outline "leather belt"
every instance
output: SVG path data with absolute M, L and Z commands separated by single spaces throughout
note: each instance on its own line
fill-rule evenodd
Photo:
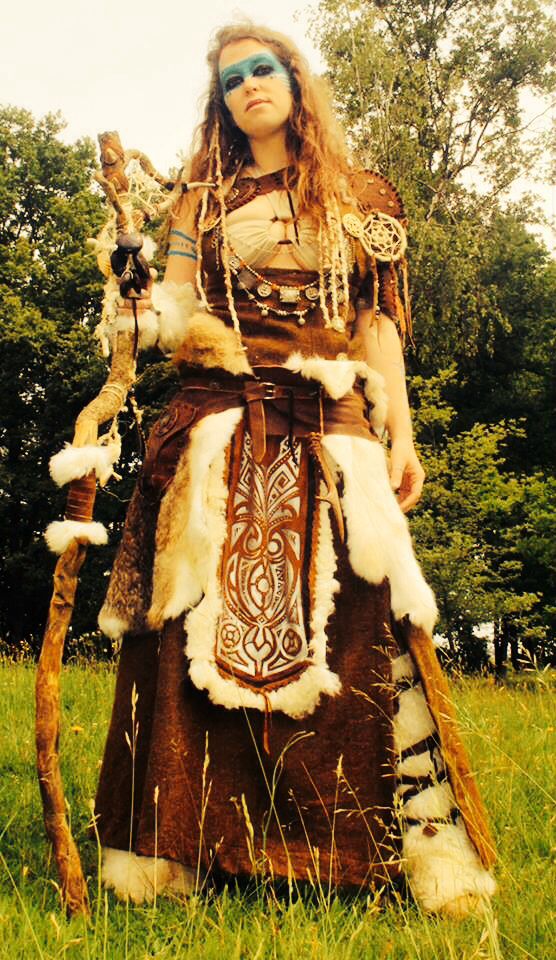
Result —
M 280 368 L 273 370 L 277 377 L 286 382 L 235 377 L 231 375 L 219 376 L 218 380 L 212 375 L 196 375 L 183 378 L 183 390 L 195 389 L 228 393 L 237 397 L 237 402 L 245 404 L 254 460 L 258 465 L 263 462 L 266 452 L 266 439 L 269 434 L 284 435 L 286 426 L 292 457 L 296 458 L 294 438 L 303 437 L 308 438 L 308 449 L 318 475 L 324 486 L 324 492 L 316 497 L 330 503 L 336 519 L 338 531 L 342 542 L 345 536 L 343 516 L 336 484 L 324 455 L 321 442 L 324 431 L 323 386 L 314 382 L 300 382 L 298 376 Z M 262 368 L 263 375 L 268 375 L 270 368 Z

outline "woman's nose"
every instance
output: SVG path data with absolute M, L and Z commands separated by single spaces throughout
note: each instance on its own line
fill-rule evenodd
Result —
M 258 89 L 258 79 L 255 75 L 251 75 L 246 77 L 244 81 L 244 88 L 247 92 L 252 91 Z

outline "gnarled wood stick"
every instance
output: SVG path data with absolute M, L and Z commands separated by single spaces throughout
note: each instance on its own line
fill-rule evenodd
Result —
M 75 538 L 60 557 L 55 568 L 53 593 L 38 668 L 35 688 L 37 765 L 46 832 L 52 844 L 61 883 L 62 899 L 69 913 L 89 915 L 88 892 L 77 847 L 72 837 L 67 817 L 59 753 L 60 721 L 60 677 L 65 638 L 73 612 L 79 572 L 86 556 L 87 542 Z M 111 368 L 107 381 L 96 398 L 86 406 L 77 419 L 73 444 L 77 446 L 96 443 L 99 425 L 116 416 L 124 404 L 129 390 L 135 379 L 136 337 L 126 330 L 116 335 Z M 129 185 L 125 172 L 124 156 L 118 135 L 114 133 L 101 136 L 102 174 L 99 178 L 116 213 L 119 229 L 127 228 L 130 221 L 125 206 L 119 200 L 126 197 Z M 92 472 L 86 477 L 71 483 L 65 519 L 92 520 L 96 488 L 95 476 Z
M 89 914 L 88 895 L 79 855 L 67 821 L 65 800 L 59 762 L 60 712 L 60 675 L 64 641 L 73 611 L 79 571 L 84 561 L 87 547 L 83 541 L 74 540 L 57 562 L 54 575 L 54 588 L 36 678 L 36 733 L 37 765 L 46 832 L 52 844 L 61 883 L 62 900 L 71 914 Z
M 86 556 L 87 543 L 74 539 L 56 563 L 53 593 L 39 663 L 35 687 L 37 764 L 46 832 L 51 842 L 61 882 L 62 899 L 70 914 L 89 914 L 87 889 L 78 852 L 68 824 L 59 755 L 60 715 L 60 677 L 65 638 L 73 612 L 79 572 Z M 96 398 L 88 404 L 77 418 L 74 445 L 79 446 L 96 442 L 99 425 L 113 418 L 120 410 L 135 377 L 134 335 L 123 331 L 117 335 L 110 373 L 106 383 Z M 82 480 L 74 481 L 70 486 L 66 516 L 71 519 L 71 511 L 77 508 L 80 519 L 92 519 L 96 488 L 95 475 L 91 474 Z
M 46 831 L 52 845 L 61 881 L 62 899 L 70 914 L 89 914 L 88 894 L 79 855 L 68 824 L 59 755 L 60 715 L 60 676 L 65 638 L 73 612 L 79 572 L 85 558 L 87 545 L 84 540 L 74 539 L 59 559 L 54 574 L 54 587 L 36 680 L 36 734 L 37 762 Z M 99 425 L 115 417 L 123 406 L 136 374 L 137 328 L 135 332 L 125 329 L 117 333 L 114 339 L 111 369 L 106 382 L 97 396 L 81 412 L 76 421 L 73 446 L 80 447 L 97 443 Z M 127 156 L 115 131 L 99 135 L 102 171 L 96 176 L 116 214 L 116 228 L 119 234 L 141 229 L 146 219 L 147 205 L 134 207 L 129 195 L 130 183 L 126 171 Z M 96 488 L 95 476 L 93 472 L 86 477 L 71 482 L 65 518 L 82 521 L 92 520 Z M 154 169 L 146 157 L 136 152 L 137 157 L 151 175 Z M 157 175 L 157 182 L 165 183 L 164 178 Z M 107 277 L 110 272 L 108 265 L 103 271 Z

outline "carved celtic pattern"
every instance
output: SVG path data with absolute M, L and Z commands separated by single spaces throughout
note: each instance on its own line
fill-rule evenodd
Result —
M 381 262 L 397 261 L 404 255 L 407 245 L 407 237 L 404 229 L 398 220 L 378 210 L 374 210 L 363 220 L 355 214 L 348 213 L 343 216 L 342 221 L 344 228 L 348 234 L 358 239 L 366 252 Z
M 228 540 L 224 551 L 221 583 L 223 606 L 216 630 L 216 659 L 220 669 L 246 683 L 251 683 L 263 688 L 300 672 L 307 666 L 308 648 L 303 616 L 302 587 L 302 545 L 304 541 L 300 471 L 307 466 L 300 456 L 300 443 L 296 444 L 296 464 L 286 437 L 281 441 L 277 454 L 268 465 L 254 463 L 250 435 L 245 433 L 238 480 L 234 493 L 228 524 Z

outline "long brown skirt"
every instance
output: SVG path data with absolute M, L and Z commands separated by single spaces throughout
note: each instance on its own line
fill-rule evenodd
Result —
M 132 848 L 136 854 L 163 857 L 196 869 L 200 858 L 202 873 L 245 875 L 257 873 L 349 886 L 382 883 L 400 871 L 398 828 L 394 812 L 395 764 L 392 724 L 395 699 L 391 682 L 391 660 L 401 652 L 392 632 L 388 584 L 373 587 L 350 571 L 345 548 L 340 548 L 337 574 L 341 587 L 328 628 L 330 668 L 340 676 L 343 690 L 337 697 L 324 696 L 314 713 L 301 721 L 273 712 L 265 739 L 265 715 L 258 710 L 226 709 L 215 705 L 189 681 L 182 619 L 168 623 L 163 633 L 125 639 L 122 650 L 114 706 L 96 801 L 100 837 L 103 845 L 128 850 L 132 827 Z M 135 686 L 137 695 L 134 736 L 131 695 Z

